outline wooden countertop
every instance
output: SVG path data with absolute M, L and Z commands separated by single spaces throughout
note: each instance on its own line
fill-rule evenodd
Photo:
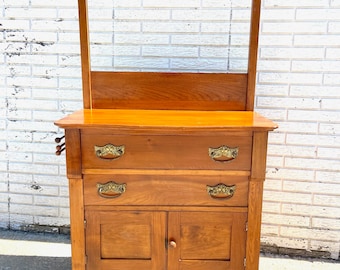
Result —
M 270 131 L 278 128 L 275 123 L 255 112 L 249 111 L 199 111 L 177 110 L 135 110 L 113 109 L 87 109 L 77 111 L 55 122 L 56 125 L 65 129 L 101 128 L 124 129 L 156 130 L 165 128 L 169 130 L 185 130 L 187 131 L 205 129 L 206 130 L 225 130 L 260 131 Z

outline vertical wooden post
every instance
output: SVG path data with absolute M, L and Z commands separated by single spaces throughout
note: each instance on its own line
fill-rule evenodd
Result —
M 259 30 L 260 22 L 261 0 L 253 0 L 252 3 L 251 17 L 250 36 L 249 48 L 248 65 L 248 80 L 247 93 L 246 110 L 250 111 L 254 110 L 255 89 L 256 85 L 256 74 L 257 66 L 258 48 Z
M 80 130 L 76 129 L 66 129 L 65 132 L 66 156 L 67 170 L 67 175 L 69 179 L 70 216 L 71 232 L 72 265 L 72 270 L 85 270 L 85 235 L 84 220 L 83 183 L 81 167 L 81 153 L 80 134 Z
M 84 219 L 83 194 L 83 183 L 82 179 L 69 179 L 70 201 L 70 208 L 71 230 L 71 238 L 72 260 L 72 270 L 85 270 L 86 259 L 85 256 L 85 232 L 84 223 L 85 217 Z
M 253 139 L 252 169 L 251 173 L 249 186 L 248 209 L 248 229 L 247 236 L 246 259 L 246 270 L 258 270 L 259 265 L 260 247 L 261 219 L 262 211 L 263 189 L 263 183 L 265 179 L 266 166 L 267 146 L 267 142 L 268 132 L 254 132 Z
M 86 109 L 92 109 L 92 104 L 91 81 L 91 77 L 90 48 L 88 22 L 88 9 L 87 0 L 78 0 L 79 22 L 80 38 L 81 54 L 82 76 L 83 98 L 83 107 Z

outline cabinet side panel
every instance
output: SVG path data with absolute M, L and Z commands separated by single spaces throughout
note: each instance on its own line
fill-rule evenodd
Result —
M 81 178 L 82 176 L 81 165 L 81 158 L 80 131 L 77 129 L 66 129 L 65 132 L 66 157 L 67 172 L 67 176 L 69 179 L 74 178 Z

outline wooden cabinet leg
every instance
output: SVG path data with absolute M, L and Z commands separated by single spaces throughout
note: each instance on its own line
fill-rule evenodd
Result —
M 70 201 L 70 207 L 71 229 L 71 237 L 72 259 L 72 270 L 85 270 L 85 265 L 86 261 L 85 254 L 85 237 L 84 235 L 85 231 L 84 221 L 83 184 L 83 179 L 69 179 Z
M 263 188 L 263 184 L 265 179 L 266 167 L 267 148 L 268 132 L 254 132 L 253 141 L 252 166 L 251 175 L 249 184 L 248 209 L 248 226 L 247 239 L 246 262 L 246 270 L 258 270 L 259 265 L 260 247 L 261 220 L 262 214 Z
M 260 247 L 261 218 L 262 208 L 262 199 L 263 181 L 250 181 L 249 192 L 249 202 L 250 202 L 248 210 L 248 228 L 247 237 L 246 260 L 246 270 L 258 270 L 259 265 Z

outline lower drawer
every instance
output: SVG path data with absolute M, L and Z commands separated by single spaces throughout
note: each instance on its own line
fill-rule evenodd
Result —
M 248 176 L 230 176 L 222 175 L 220 176 L 212 175 L 124 175 L 84 175 L 84 201 L 85 205 L 171 205 L 212 206 L 247 206 L 248 202 Z

